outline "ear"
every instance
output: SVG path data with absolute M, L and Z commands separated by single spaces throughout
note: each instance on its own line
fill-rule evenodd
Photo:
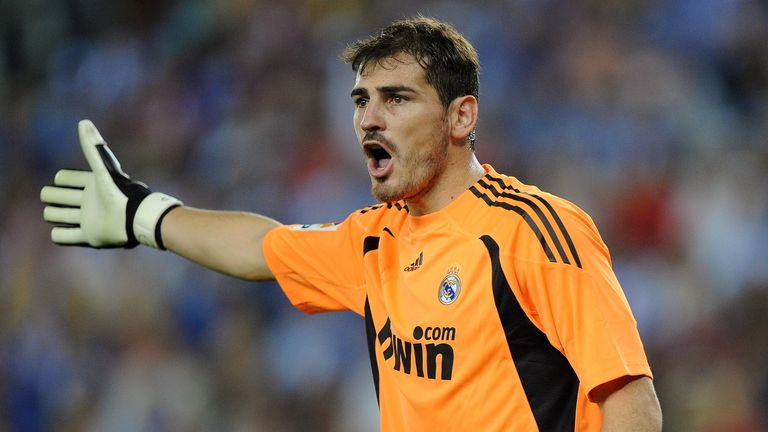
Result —
M 450 133 L 452 140 L 460 141 L 464 143 L 476 125 L 478 116 L 478 99 L 471 95 L 466 95 L 457 98 L 452 101 L 449 107 L 449 119 Z

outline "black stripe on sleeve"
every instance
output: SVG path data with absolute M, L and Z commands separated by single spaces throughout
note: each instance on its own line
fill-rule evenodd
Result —
M 481 179 L 478 183 L 484 187 L 496 197 L 508 198 L 526 204 L 533 209 L 543 224 L 546 230 L 549 234 L 561 258 L 565 264 L 570 264 L 568 257 L 563 248 L 561 243 L 556 234 L 551 224 L 538 205 L 531 200 L 523 196 L 506 192 L 500 192 L 492 185 L 487 183 Z
M 380 405 L 379 392 L 379 378 L 378 363 L 376 353 L 376 330 L 374 321 L 372 315 L 368 298 L 366 297 L 364 309 L 365 313 L 365 325 L 368 349 L 371 366 L 373 380 L 376 393 L 377 404 Z
M 535 194 L 529 194 L 536 198 L 544 204 L 547 208 L 553 217 L 556 223 L 560 229 L 565 239 L 577 267 L 582 268 L 581 262 L 577 252 L 574 244 L 567 230 L 562 221 L 551 204 L 540 196 Z
M 486 174 L 485 178 L 495 182 L 503 189 L 508 190 L 512 190 L 517 193 L 534 197 L 542 203 L 548 210 L 561 232 L 571 253 L 575 264 L 580 268 L 583 268 L 578 254 L 574 244 L 564 224 L 554 208 L 550 203 L 538 194 L 523 192 L 511 185 L 507 185 L 502 179 Z M 563 260 L 567 263 L 569 261 Z
M 485 177 L 487 179 L 495 182 L 503 189 L 510 189 L 514 191 L 515 192 L 520 193 L 520 190 L 517 189 L 512 186 L 505 183 L 504 182 L 501 178 L 494 177 L 489 174 L 486 174 Z
M 488 252 L 492 269 L 492 289 L 499 318 L 504 331 L 510 353 L 539 430 L 543 432 L 565 432 L 574 431 L 579 380 L 570 364 L 563 354 L 551 345 L 545 334 L 532 323 L 525 313 L 510 286 L 500 262 L 499 247 L 495 240 L 489 236 L 485 235 L 479 238 L 484 244 Z
M 483 199 L 487 205 L 494 207 L 498 207 L 515 212 L 522 217 L 534 233 L 541 245 L 549 261 L 555 263 L 557 261 L 543 234 L 532 218 L 526 211 L 519 207 L 506 202 L 496 201 L 493 200 L 488 196 L 479 191 L 474 185 L 469 189 L 476 197 Z

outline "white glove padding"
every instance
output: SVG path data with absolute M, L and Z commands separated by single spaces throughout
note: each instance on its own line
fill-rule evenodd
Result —
M 160 224 L 164 216 L 172 209 L 183 204 L 177 199 L 161 193 L 151 192 L 146 185 L 132 180 L 122 171 L 119 163 L 91 121 L 83 120 L 78 123 L 81 148 L 92 171 L 62 169 L 56 174 L 53 186 L 43 186 L 40 195 L 41 202 L 49 205 L 44 208 L 44 220 L 57 225 L 51 232 L 53 242 L 62 245 L 90 246 L 96 248 L 124 247 L 131 248 L 139 243 L 159 249 L 164 249 L 160 233 Z

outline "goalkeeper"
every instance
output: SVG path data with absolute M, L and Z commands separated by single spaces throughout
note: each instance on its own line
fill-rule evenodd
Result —
M 257 214 L 194 209 L 167 195 L 152 191 L 127 175 L 91 121 L 79 122 L 80 144 L 91 171 L 61 170 L 41 192 L 45 220 L 55 225 L 50 233 L 54 243 L 100 248 L 146 246 L 171 251 L 216 271 L 248 280 L 277 280 L 292 304 L 308 313 L 349 309 L 364 317 L 374 384 L 380 408 L 382 431 L 470 430 L 499 431 L 659 431 L 662 418 L 650 370 L 632 313 L 611 267 L 609 252 L 588 215 L 571 203 L 478 162 L 474 151 L 478 106 L 478 57 L 472 45 L 448 24 L 422 17 L 395 22 L 369 39 L 353 43 L 343 54 L 356 73 L 351 95 L 354 106 L 353 124 L 368 168 L 372 194 L 381 203 L 356 211 L 339 224 L 284 225 Z

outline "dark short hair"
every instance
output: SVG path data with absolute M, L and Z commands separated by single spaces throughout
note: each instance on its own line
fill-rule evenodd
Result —
M 372 37 L 355 42 L 346 48 L 342 55 L 342 59 L 351 65 L 354 72 L 359 72 L 370 63 L 392 58 L 402 53 L 412 55 L 425 71 L 426 81 L 436 89 L 442 103 L 446 108 L 455 98 L 468 95 L 479 98 L 479 62 L 477 52 L 468 40 L 450 25 L 432 18 L 419 16 L 394 22 Z

